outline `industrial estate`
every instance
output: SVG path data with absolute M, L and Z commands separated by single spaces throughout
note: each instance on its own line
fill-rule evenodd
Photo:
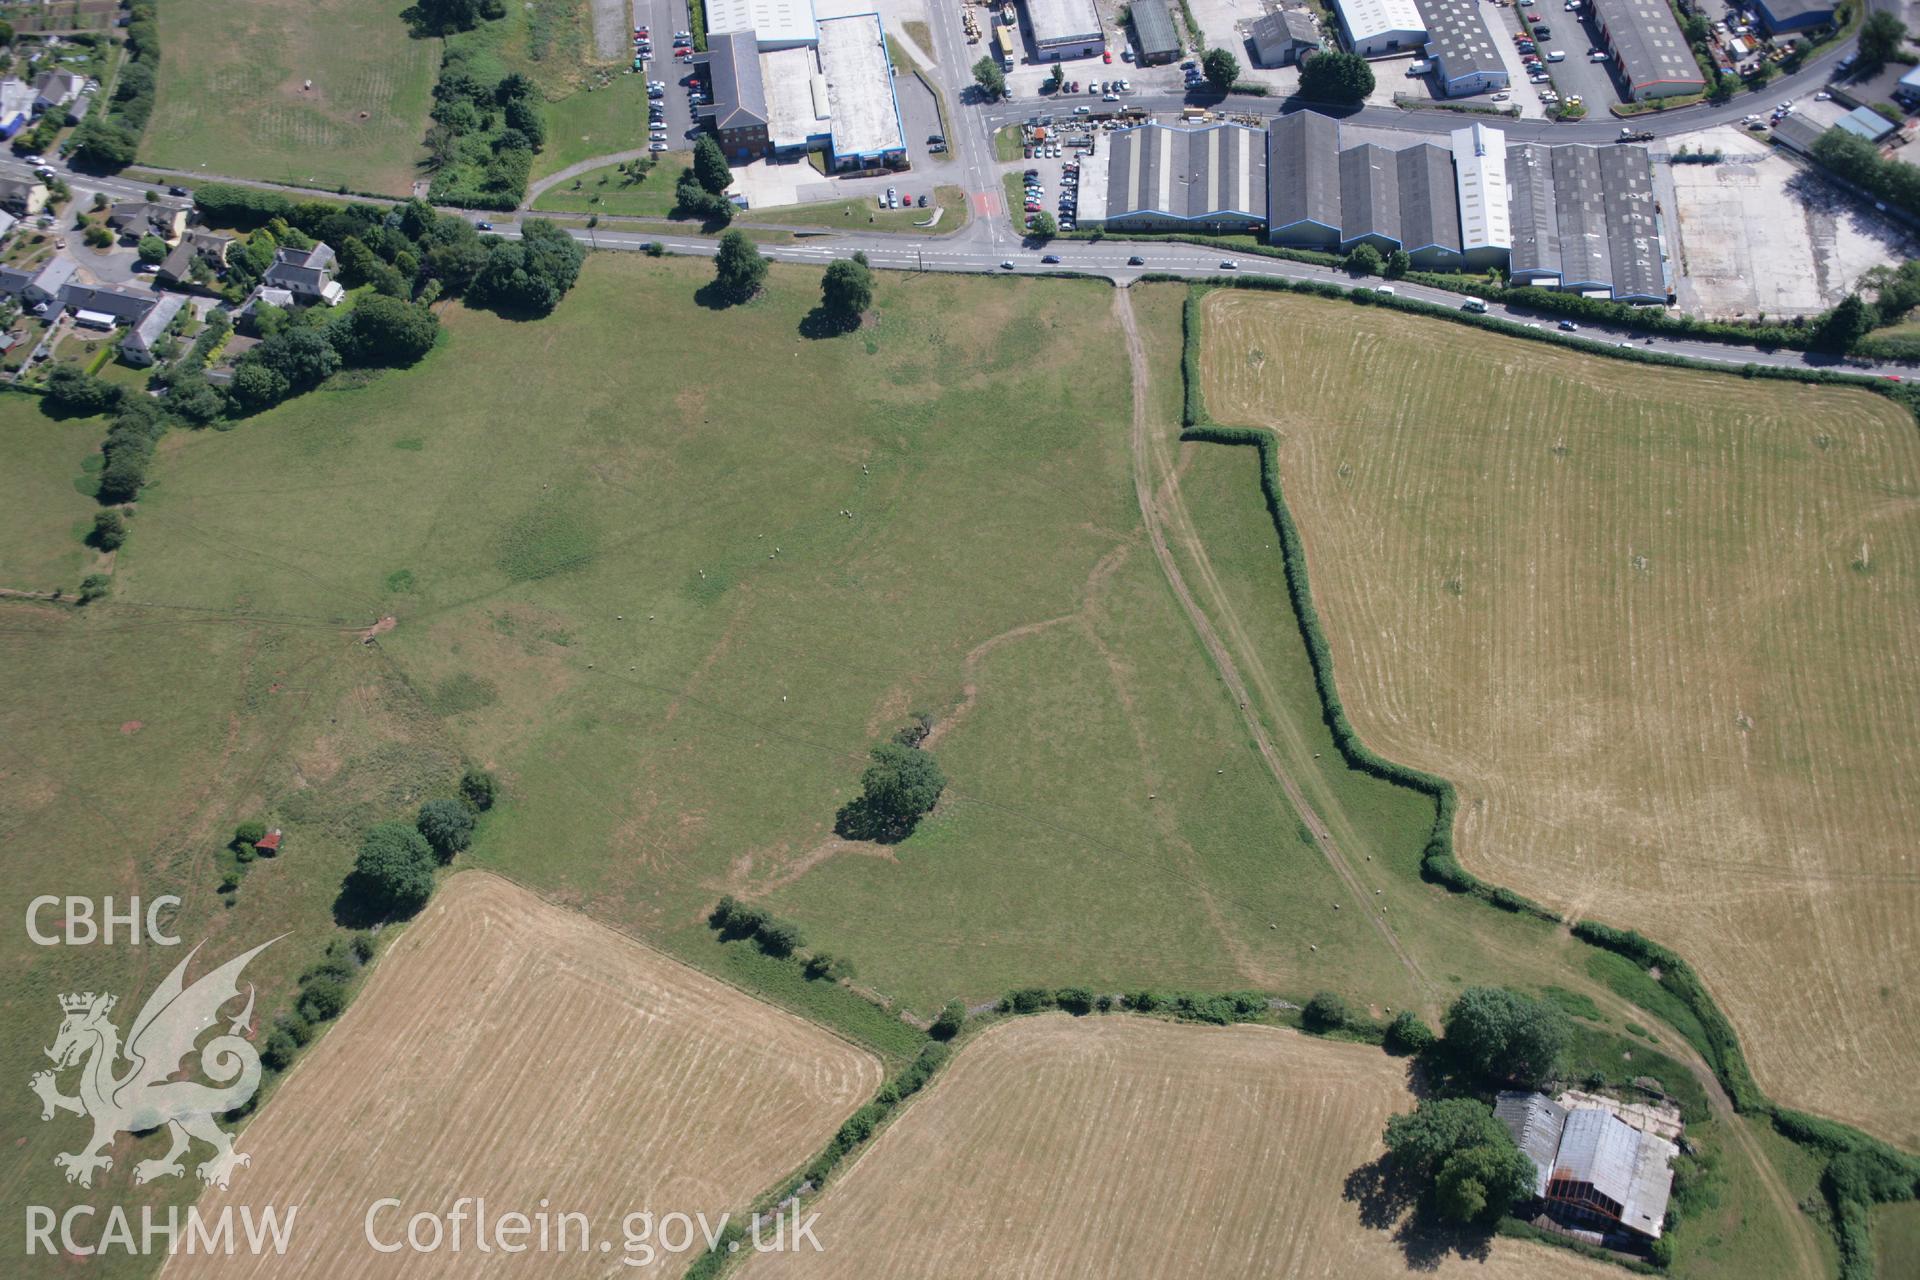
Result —
M 8 1277 L 851 1276 L 1894 1279 L 1920 1264 L 1920 788 L 1920 159 L 1920 14 L 1902 0 L 536 0 L 81 1 L 0 12 L 0 845 L 7 860 Z

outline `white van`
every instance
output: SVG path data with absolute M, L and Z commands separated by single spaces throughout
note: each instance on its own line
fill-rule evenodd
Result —
M 1471 297 L 1462 302 L 1461 309 L 1470 313 L 1483 314 L 1488 310 L 1486 302 L 1482 299 L 1475 297 Z
M 1546 55 L 1546 61 L 1550 63 L 1555 63 L 1564 61 L 1566 57 L 1565 51 L 1560 50 L 1551 50 Z
M 1406 72 L 1407 77 L 1417 77 L 1427 75 L 1432 69 L 1431 61 L 1414 61 L 1409 65 Z

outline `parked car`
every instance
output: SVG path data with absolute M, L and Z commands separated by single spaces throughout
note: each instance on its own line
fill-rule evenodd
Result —
M 649 151 L 654 152 L 662 152 L 669 149 L 668 143 L 656 140 L 650 143 L 649 147 Z
M 1111 64 L 1112 60 L 1112 55 L 1111 50 L 1104 50 L 1102 55 L 1103 63 Z
M 1609 55 L 1606 51 L 1596 50 L 1588 54 L 1588 60 L 1597 63 L 1603 63 L 1609 61 Z

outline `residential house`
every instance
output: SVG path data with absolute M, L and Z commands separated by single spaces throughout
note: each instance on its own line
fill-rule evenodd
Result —
M 320 243 L 309 249 L 281 248 L 264 276 L 264 285 L 286 289 L 298 301 L 304 304 L 323 302 L 330 306 L 338 305 L 344 298 L 345 289 L 334 278 L 335 253 L 326 243 Z
M 85 77 L 66 69 L 54 69 L 42 73 L 32 82 L 35 94 L 34 111 L 38 113 L 66 106 L 79 96 L 86 84 Z
M 68 283 L 58 292 L 60 306 L 70 312 L 109 317 L 115 325 L 138 325 L 161 300 L 162 296 L 147 291 L 107 286 L 96 286 Z
M 34 177 L 9 176 L 0 176 L 0 207 L 19 216 L 28 217 L 38 214 L 45 208 L 50 196 L 49 189 L 45 183 Z
M 124 239 L 134 242 L 151 233 L 172 245 L 180 240 L 185 231 L 188 215 L 185 207 L 142 201 L 130 201 L 113 205 L 107 216 L 108 226 Z
M 158 296 L 144 315 L 134 322 L 132 329 L 119 345 L 120 354 L 128 363 L 142 367 L 153 364 L 157 358 L 154 349 L 187 301 L 179 294 L 166 294 Z
M 77 269 L 77 264 L 71 259 L 64 256 L 56 256 L 34 268 L 0 268 L 0 293 L 19 298 L 25 307 L 38 307 L 51 303 L 59 297 Z
M 180 239 L 156 270 L 160 279 L 178 284 L 191 281 L 194 261 L 202 261 L 216 274 L 225 270 L 229 250 L 235 238 L 227 233 L 190 229 L 183 232 Z

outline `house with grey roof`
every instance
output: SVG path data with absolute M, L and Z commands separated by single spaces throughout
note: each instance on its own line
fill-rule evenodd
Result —
M 128 363 L 142 367 L 150 365 L 157 359 L 154 349 L 185 304 L 185 298 L 177 294 L 166 294 L 158 297 L 144 315 L 134 322 L 131 330 L 121 342 L 119 348 L 121 355 Z
M 35 111 L 40 112 L 66 106 L 79 96 L 86 83 L 85 77 L 67 69 L 54 69 L 40 73 L 33 82 L 35 94 Z
M 1663 1231 L 1672 1185 L 1671 1163 L 1679 1149 L 1671 1140 L 1634 1128 L 1602 1105 L 1565 1107 L 1538 1093 L 1505 1092 L 1498 1096 L 1494 1112 L 1534 1168 L 1533 1194 L 1550 1218 L 1576 1230 L 1590 1231 L 1602 1240 L 1619 1238 L 1658 1239 Z
M 106 286 L 91 286 L 69 282 L 60 290 L 59 301 L 62 308 L 77 314 L 82 312 L 110 317 L 115 324 L 136 325 L 147 317 L 163 297 L 146 291 Z
M 695 54 L 695 65 L 705 69 L 712 100 L 697 109 L 701 122 L 714 133 L 723 151 L 731 158 L 747 159 L 763 154 L 768 147 L 770 115 L 755 31 L 741 30 L 711 35 L 707 52 Z
M 144 201 L 126 201 L 112 205 L 107 216 L 107 224 L 118 236 L 133 240 L 152 234 L 171 244 L 179 240 L 185 230 L 188 214 L 184 206 Z
M 335 253 L 329 246 L 322 241 L 309 249 L 282 247 L 263 277 L 263 284 L 288 290 L 301 304 L 323 302 L 330 306 L 338 305 L 344 297 L 345 289 L 334 280 Z
M 1248 29 L 1248 38 L 1255 64 L 1264 67 L 1279 67 L 1297 64 L 1305 55 L 1321 50 L 1322 42 L 1319 26 L 1313 15 L 1303 10 L 1282 9 L 1268 14 L 1252 23 Z
M 24 305 L 36 307 L 51 303 L 58 299 L 77 269 L 76 261 L 61 255 L 57 255 L 31 271 L 9 268 L 0 270 L 0 290 L 11 296 L 19 297 Z
M 50 194 L 48 186 L 36 177 L 0 176 L 0 207 L 21 217 L 28 217 L 38 214 L 46 207 Z

